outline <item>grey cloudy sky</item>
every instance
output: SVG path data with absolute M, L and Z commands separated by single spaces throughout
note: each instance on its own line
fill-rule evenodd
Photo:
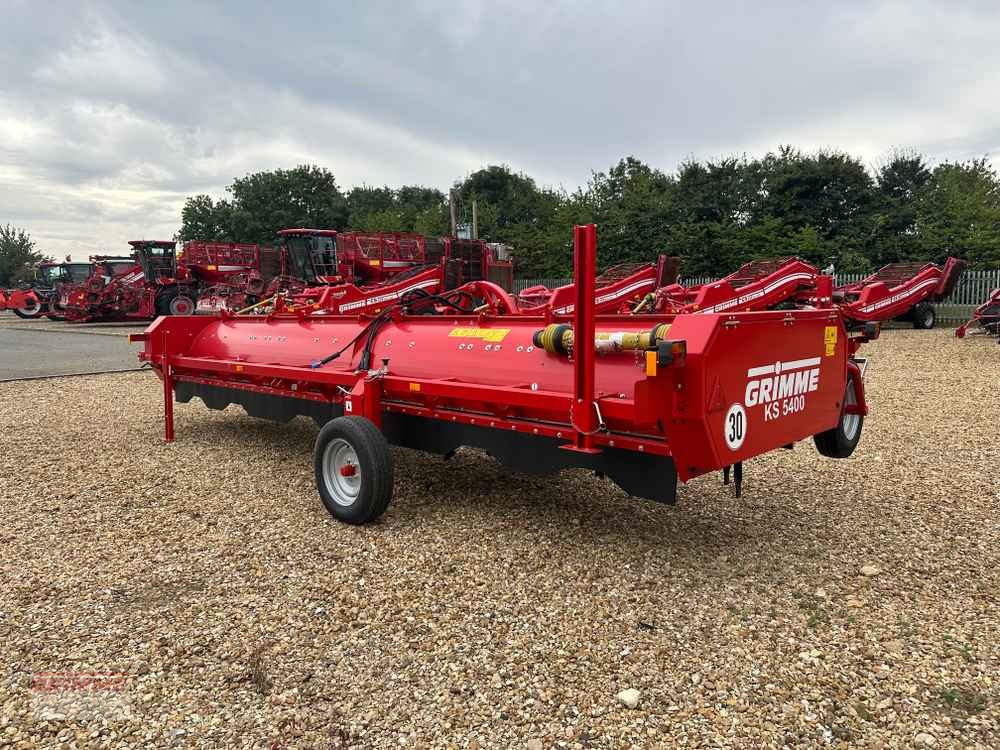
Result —
M 893 147 L 917 148 L 936 161 L 995 154 L 1000 148 L 1000 4 L 993 2 L 854 2 L 481 2 L 477 0 L 336 3 L 330 2 L 53 2 L 0 0 L 0 219 L 28 229 L 44 251 L 81 257 L 102 249 L 120 250 L 129 238 L 170 237 L 178 228 L 184 196 L 204 192 L 220 197 L 233 178 L 249 172 L 315 162 L 331 169 L 344 189 L 356 184 L 426 184 L 442 188 L 485 163 L 506 163 L 550 186 L 572 188 L 629 153 L 668 171 L 684 158 L 762 153 L 786 142 L 807 149 L 837 146 L 874 164 Z

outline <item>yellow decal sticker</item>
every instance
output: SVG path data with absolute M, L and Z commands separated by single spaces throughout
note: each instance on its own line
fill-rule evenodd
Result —
M 412 392 L 421 392 L 421 384 L 412 382 L 409 385 L 409 390 Z
M 835 354 L 838 335 L 838 330 L 836 326 L 826 326 L 824 331 L 825 351 L 826 356 L 832 356 Z
M 374 260 L 370 260 L 370 265 L 373 266 L 378 266 L 382 265 L 380 260 L 376 260 L 372 259 Z
M 449 337 L 476 338 L 488 342 L 501 342 L 512 329 L 506 328 L 462 328 L 458 327 L 453 329 L 449 333 Z

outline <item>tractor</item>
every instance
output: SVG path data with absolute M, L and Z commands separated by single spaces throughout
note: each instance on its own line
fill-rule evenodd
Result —
M 22 319 L 33 319 L 46 315 L 55 320 L 62 320 L 63 316 L 59 302 L 63 289 L 89 277 L 93 271 L 93 265 L 88 262 L 73 262 L 68 259 L 64 262 L 45 261 L 36 265 L 33 282 L 23 284 L 5 294 L 5 306 Z

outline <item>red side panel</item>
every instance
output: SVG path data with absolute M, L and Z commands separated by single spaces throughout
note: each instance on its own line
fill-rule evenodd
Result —
M 675 317 L 668 336 L 687 341 L 688 353 L 667 432 L 679 475 L 682 480 L 741 461 L 811 436 L 834 426 L 839 418 L 845 389 L 848 354 L 846 332 L 836 312 L 784 318 L 778 313 L 739 316 L 691 315 Z

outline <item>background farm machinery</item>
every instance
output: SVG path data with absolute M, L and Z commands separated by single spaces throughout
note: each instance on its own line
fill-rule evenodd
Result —
M 160 315 L 179 315 L 195 313 L 197 301 L 203 290 L 233 279 L 244 280 L 259 279 L 260 255 L 257 246 L 252 244 L 188 242 L 179 254 L 173 241 L 130 241 L 133 252 L 130 257 L 93 256 L 95 272 L 83 282 L 64 290 L 61 300 L 67 319 L 78 322 L 104 320 L 148 320 Z
M 1000 342 L 1000 287 L 991 292 L 987 300 L 977 307 L 971 319 L 956 329 L 956 336 L 963 338 L 972 330 L 978 329 L 987 334 L 998 337 Z
M 872 322 L 900 319 L 912 321 L 915 327 L 923 328 L 933 324 L 933 302 L 939 301 L 951 293 L 965 265 L 964 261 L 950 257 L 942 267 L 935 264 L 897 264 L 886 267 L 862 281 L 833 288 L 829 277 L 798 257 L 749 262 L 719 281 L 687 286 L 675 282 L 679 260 L 660 257 L 658 263 L 632 266 L 629 274 L 603 282 L 599 276 L 596 293 L 597 311 L 639 314 L 706 314 L 728 312 L 808 308 L 834 301 L 855 321 Z M 529 287 L 516 296 L 516 311 L 525 314 L 545 314 L 556 317 L 572 315 L 575 285 L 570 284 L 551 290 L 542 286 Z
M 413 234 L 344 232 L 297 228 L 280 231 L 274 264 L 280 269 L 278 275 L 268 281 L 263 280 L 217 286 L 210 297 L 204 298 L 199 309 L 238 311 L 250 307 L 257 310 L 311 308 L 333 313 L 378 310 L 406 293 L 416 290 L 432 293 L 444 288 L 452 288 L 471 280 L 490 280 L 509 290 L 513 283 L 513 262 L 505 250 L 481 241 L 428 237 Z
M 169 241 L 136 240 L 130 242 L 133 251 L 131 259 L 94 256 L 95 273 L 81 283 L 65 289 L 59 300 L 67 320 L 79 322 L 137 319 L 148 320 L 160 315 L 193 314 L 198 284 L 186 268 L 177 264 L 176 243 Z
M 63 319 L 59 301 L 63 288 L 88 278 L 93 271 L 93 265 L 88 262 L 67 262 L 42 262 L 34 269 L 34 280 L 7 291 L 0 290 L 0 309 L 9 309 L 20 318 L 29 319 L 37 318 L 44 315 L 56 320 Z
M 916 329 L 930 329 L 934 327 L 936 316 L 933 304 L 941 301 L 951 294 L 967 264 L 960 259 L 949 257 L 943 265 L 915 263 L 898 263 L 885 266 L 873 274 L 857 282 L 837 288 L 834 293 L 837 300 L 848 305 L 854 305 L 858 314 L 874 314 L 877 319 L 887 319 L 886 310 L 892 311 L 888 317 L 911 322 Z
M 471 281 L 482 283 L 461 293 L 466 300 L 475 299 L 487 309 L 516 314 L 566 317 L 574 313 L 575 284 L 550 289 L 535 285 L 512 297 L 513 261 L 506 247 L 478 241 L 394 233 L 339 232 L 332 230 L 296 228 L 279 231 L 277 246 L 189 241 L 178 255 L 173 242 L 132 241 L 133 259 L 92 257 L 90 278 L 75 284 L 63 284 L 58 294 L 32 295 L 18 313 L 24 316 L 48 313 L 74 321 L 144 319 L 197 312 L 217 313 L 309 310 L 321 314 L 377 312 L 408 294 L 443 295 L 456 305 L 452 291 Z M 934 325 L 933 303 L 949 295 L 966 264 L 951 257 L 945 264 L 893 264 L 860 281 L 830 290 L 817 288 L 820 270 L 796 257 L 750 262 L 718 281 L 687 286 L 677 283 L 680 260 L 661 255 L 656 263 L 615 266 L 599 276 L 595 283 L 595 313 L 665 314 L 712 313 L 815 307 L 824 295 L 848 309 L 855 320 L 880 321 L 894 318 L 909 320 L 916 328 Z

